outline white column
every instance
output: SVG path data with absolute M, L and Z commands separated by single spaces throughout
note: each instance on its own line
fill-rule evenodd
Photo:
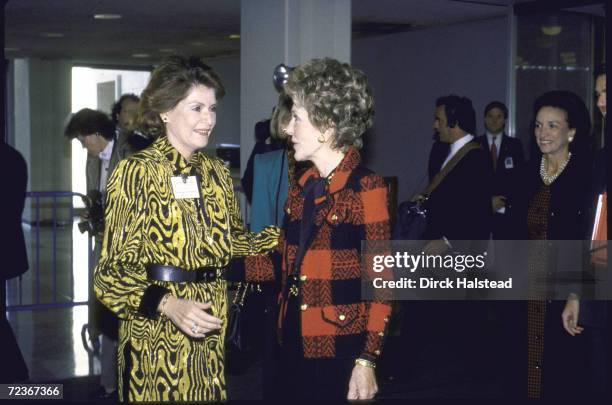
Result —
M 330 57 L 346 62 L 350 62 L 351 46 L 351 0 L 243 0 L 241 7 L 241 132 L 240 136 L 241 154 L 241 172 L 245 171 L 246 163 L 254 145 L 254 127 L 256 122 L 269 117 L 277 100 L 277 95 L 272 82 L 273 68 L 281 62 L 293 67 L 312 58 Z
M 15 148 L 21 152 L 28 165 L 28 191 L 67 191 L 71 189 L 71 151 L 70 142 L 63 135 L 65 121 L 71 109 L 71 63 L 64 61 L 49 61 L 37 59 L 16 59 L 14 63 L 14 116 Z M 28 205 L 23 216 L 29 218 Z

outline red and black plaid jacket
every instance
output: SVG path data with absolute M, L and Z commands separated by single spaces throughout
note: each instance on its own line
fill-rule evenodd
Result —
M 362 240 L 389 240 L 390 228 L 387 201 L 387 188 L 382 178 L 360 165 L 359 151 L 351 147 L 328 182 L 325 195 L 314 202 L 319 206 L 314 221 L 313 242 L 308 246 L 299 270 L 299 294 L 301 317 L 301 331 L 305 358 L 340 358 L 359 357 L 374 361 L 380 356 L 391 309 L 390 302 L 381 300 L 365 301 L 361 299 L 361 281 L 360 257 Z M 280 276 L 281 291 L 286 282 L 288 273 L 293 267 L 299 243 L 301 221 L 304 204 L 303 186 L 311 176 L 318 176 L 317 170 L 313 166 L 299 178 L 298 183 L 290 188 L 285 208 L 286 213 L 278 246 L 272 254 L 247 257 L 241 265 L 233 265 L 233 277 L 256 283 L 271 281 Z

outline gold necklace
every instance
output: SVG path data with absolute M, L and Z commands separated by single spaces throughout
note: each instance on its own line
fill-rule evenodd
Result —
M 566 159 L 566 160 L 559 165 L 555 173 L 551 175 L 547 174 L 546 165 L 547 160 L 545 155 L 542 156 L 540 167 L 540 175 L 542 180 L 544 184 L 549 185 L 553 183 L 556 179 L 563 171 L 567 165 L 572 155 L 570 151 Z

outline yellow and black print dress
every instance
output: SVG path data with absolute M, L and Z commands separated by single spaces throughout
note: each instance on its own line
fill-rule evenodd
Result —
M 244 230 L 228 170 L 220 162 L 197 152 L 187 162 L 165 137 L 160 137 L 148 148 L 119 163 L 108 182 L 104 237 L 101 260 L 95 271 L 94 287 L 97 298 L 120 317 L 118 357 L 118 398 L 131 401 L 217 401 L 226 399 L 224 372 L 224 346 L 225 324 L 220 332 L 207 334 L 204 339 L 194 339 L 181 332 L 172 322 L 155 312 L 162 294 L 168 291 L 175 297 L 212 303 L 212 315 L 226 320 L 226 282 L 220 279 L 207 283 L 176 283 L 147 280 L 145 266 L 150 263 L 176 266 L 188 270 L 204 267 L 225 267 L 232 257 L 250 255 L 271 249 L 277 243 L 278 231 L 273 227 L 256 234 Z M 171 176 L 199 172 L 203 210 L 198 199 L 174 199 L 171 185 Z

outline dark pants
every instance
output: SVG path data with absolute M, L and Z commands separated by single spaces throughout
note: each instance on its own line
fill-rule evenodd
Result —
M 0 383 L 10 383 L 27 380 L 29 376 L 27 367 L 11 327 L 6 317 L 6 289 L 5 287 L 6 281 L 3 280 L 0 287 L 0 359 L 2 359 L 3 366 L 0 367 Z
M 261 351 L 263 355 L 262 362 L 263 396 L 263 400 L 274 398 L 278 385 L 278 377 L 276 357 L 278 348 L 277 341 L 276 327 L 278 315 L 275 291 L 271 291 L 265 289 L 262 293 L 263 307 L 263 319 L 264 331 L 259 333 L 264 335 L 264 339 Z

